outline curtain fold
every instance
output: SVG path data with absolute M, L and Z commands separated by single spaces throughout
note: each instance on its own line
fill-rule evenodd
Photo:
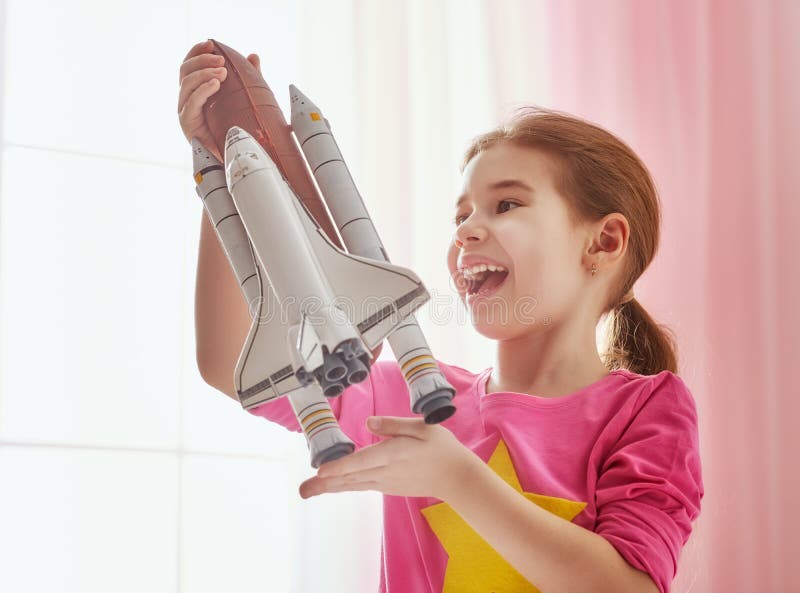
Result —
M 674 328 L 679 340 L 679 371 L 692 389 L 698 405 L 706 491 L 702 513 L 684 553 L 673 591 L 800 591 L 800 572 L 791 569 L 792 538 L 800 526 L 789 499 L 799 486 L 795 452 L 799 450 L 797 391 L 789 373 L 800 358 L 794 338 L 800 329 L 797 308 L 800 272 L 792 239 L 800 221 L 798 169 L 793 161 L 800 152 L 800 127 L 794 106 L 800 104 L 800 11 L 793 1 L 636 2 L 632 0 L 589 3 L 574 1 L 550 3 L 552 107 L 576 113 L 617 132 L 632 145 L 653 172 L 660 194 L 664 216 L 660 252 L 635 289 L 654 316 Z

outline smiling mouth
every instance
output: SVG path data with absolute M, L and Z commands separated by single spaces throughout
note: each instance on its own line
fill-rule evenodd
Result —
M 477 274 L 471 278 L 465 278 L 467 284 L 467 288 L 466 292 L 467 296 L 478 295 L 487 295 L 492 293 L 498 289 L 505 281 L 509 273 L 508 271 L 487 271 Z

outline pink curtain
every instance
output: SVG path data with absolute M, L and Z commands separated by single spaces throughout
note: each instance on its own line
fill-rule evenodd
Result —
M 648 164 L 659 188 L 664 216 L 660 252 L 636 287 L 637 296 L 658 319 L 674 328 L 679 338 L 679 372 L 693 392 L 698 405 L 705 487 L 702 513 L 682 555 L 673 592 L 800 592 L 800 572 L 795 554 L 800 524 L 796 507 L 800 489 L 800 391 L 789 374 L 800 369 L 800 311 L 800 232 L 800 2 L 789 0 L 551 0 L 546 6 L 552 107 L 587 117 L 624 137 Z M 502 56 L 504 32 L 511 24 L 503 19 L 504 4 L 486 3 L 494 57 Z M 495 90 L 498 117 L 508 103 L 521 100 L 506 93 L 511 83 L 502 76 L 502 63 Z

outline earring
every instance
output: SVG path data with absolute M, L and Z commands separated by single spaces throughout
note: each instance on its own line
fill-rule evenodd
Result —
M 594 276 L 596 274 L 597 270 L 596 264 L 594 262 L 592 265 L 591 272 L 592 276 Z

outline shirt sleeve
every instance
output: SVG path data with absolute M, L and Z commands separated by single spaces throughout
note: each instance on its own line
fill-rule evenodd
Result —
M 692 395 L 681 379 L 665 370 L 665 378 L 654 389 L 644 404 L 634 416 L 602 466 L 596 489 L 597 518 L 595 532 L 606 538 L 633 567 L 649 574 L 662 593 L 668 593 L 676 573 L 680 552 L 691 534 L 692 522 L 699 514 L 703 493 L 696 408 Z
M 369 375 L 365 380 L 347 387 L 340 396 L 327 399 L 342 431 L 360 448 L 375 442 L 376 436 L 366 428 L 366 419 L 370 416 L 375 415 L 374 386 L 376 382 L 376 375 L 381 376 L 381 366 L 390 361 L 376 361 L 371 366 Z M 281 425 L 290 431 L 303 432 L 287 396 L 283 396 L 247 410 L 252 414 Z

